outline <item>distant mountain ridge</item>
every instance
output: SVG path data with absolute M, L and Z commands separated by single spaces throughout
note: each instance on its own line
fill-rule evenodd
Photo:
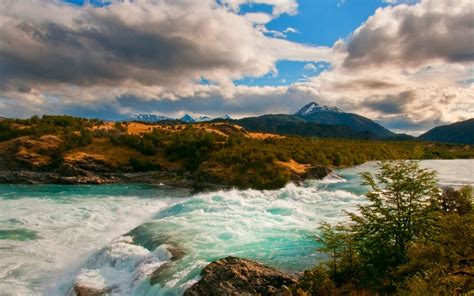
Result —
M 178 120 L 184 122 L 189 123 L 204 122 L 219 119 L 231 120 L 232 118 L 227 114 L 223 116 L 215 118 L 212 118 L 206 115 L 196 116 L 191 115 L 187 113 L 182 116 L 183 117 L 178 118 L 174 118 L 164 115 L 156 113 L 138 113 L 136 114 L 131 114 L 123 121 L 138 121 L 150 123 L 164 121 Z
M 451 143 L 462 144 L 474 144 L 474 118 L 472 118 L 467 120 L 458 122 L 452 124 L 440 126 L 434 128 L 419 136 L 418 138 L 422 140 L 428 141 L 439 142 Z
M 126 120 L 124 121 L 132 121 L 151 122 L 156 122 L 168 120 L 172 120 L 174 119 L 167 116 L 159 114 L 147 113 L 140 113 L 138 114 L 130 114 Z

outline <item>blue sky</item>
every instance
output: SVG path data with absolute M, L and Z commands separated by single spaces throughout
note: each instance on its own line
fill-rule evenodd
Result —
M 299 43 L 318 46 L 331 46 L 339 39 L 345 39 L 370 16 L 374 14 L 375 10 L 380 7 L 384 7 L 390 5 L 380 0 L 348 0 L 344 1 L 338 0 L 300 0 L 298 3 L 298 13 L 295 15 L 284 14 L 265 25 L 268 30 L 283 31 L 288 28 L 296 29 L 297 33 L 286 33 L 286 39 Z M 317 75 L 330 66 L 326 63 L 324 68 L 318 68 L 318 71 L 310 71 L 303 69 L 307 62 L 280 61 L 276 64 L 277 74 L 269 73 L 262 77 L 248 77 L 244 79 L 236 81 L 237 84 L 262 86 L 263 85 L 286 85 L 303 80 L 307 77 Z M 240 14 L 244 14 L 250 12 L 262 12 L 271 13 L 272 8 L 270 5 L 254 4 L 250 4 L 241 6 Z

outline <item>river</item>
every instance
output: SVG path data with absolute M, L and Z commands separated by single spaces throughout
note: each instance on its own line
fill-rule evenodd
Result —
M 311 267 L 323 257 L 315 251 L 317 244 L 313 239 L 321 222 L 333 223 L 346 220 L 344 211 L 355 211 L 357 204 L 365 202 L 364 193 L 368 190 L 360 185 L 359 172 L 377 170 L 374 162 L 337 171 L 339 177 L 331 176 L 319 181 L 308 181 L 299 186 L 290 183 L 282 189 L 269 191 L 247 190 L 231 190 L 191 195 L 186 191 L 157 186 L 129 184 L 92 186 L 75 185 L 0 185 L 0 295 L 68 295 L 73 282 L 96 288 L 112 287 L 111 295 L 179 295 L 197 280 L 200 270 L 210 261 L 230 255 L 253 259 L 290 272 L 297 272 Z M 465 184 L 474 185 L 474 160 L 432 160 L 421 162 L 421 166 L 437 170 L 440 185 L 461 186 Z M 170 261 L 172 250 L 178 250 L 181 255 L 177 260 Z M 162 266 L 161 272 L 152 276 Z

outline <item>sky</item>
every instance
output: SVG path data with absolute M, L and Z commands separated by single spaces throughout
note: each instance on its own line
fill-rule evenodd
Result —
M 416 135 L 436 126 L 474 117 L 474 0 L 163 0 L 95 1 L 71 0 L 1 0 L 0 5 L 0 116 L 21 118 L 45 114 L 64 114 L 113 120 L 126 118 L 131 113 L 154 113 L 177 117 L 185 114 L 220 116 L 226 114 L 236 118 L 273 113 L 292 114 L 310 101 L 332 106 L 371 118 L 392 130 Z

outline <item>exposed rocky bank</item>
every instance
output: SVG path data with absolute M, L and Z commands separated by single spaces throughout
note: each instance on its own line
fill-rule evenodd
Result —
M 211 263 L 202 270 L 200 281 L 187 289 L 184 294 L 186 296 L 219 296 L 226 295 L 230 296 L 235 295 L 291 295 L 288 287 L 296 283 L 297 279 L 295 276 L 281 272 L 275 269 L 250 260 L 233 257 L 227 257 Z

